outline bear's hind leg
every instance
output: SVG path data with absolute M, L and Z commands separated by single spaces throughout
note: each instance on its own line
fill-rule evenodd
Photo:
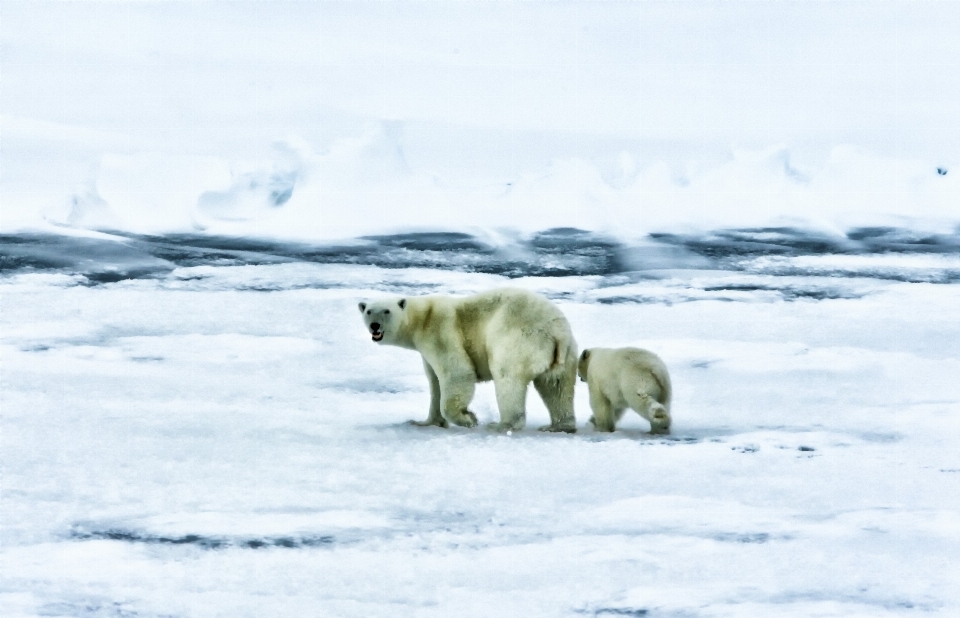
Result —
M 501 377 L 494 380 L 497 400 L 501 422 L 488 424 L 488 428 L 497 431 L 517 431 L 523 429 L 525 425 L 525 404 L 528 382 L 522 379 L 511 377 Z
M 638 412 L 641 416 L 650 422 L 651 429 L 650 434 L 670 434 L 671 417 L 668 410 L 660 403 L 656 401 L 653 397 L 646 393 L 638 392 L 639 393 L 627 398 L 631 408 Z
M 551 421 L 550 425 L 539 427 L 540 431 L 576 433 L 576 425 L 573 402 L 574 396 L 575 375 L 571 377 L 564 374 L 554 373 L 548 373 L 535 378 L 534 385 L 550 414 Z

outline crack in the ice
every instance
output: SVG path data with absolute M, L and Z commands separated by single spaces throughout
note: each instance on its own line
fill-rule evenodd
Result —
M 794 301 L 802 299 L 823 300 L 834 300 L 838 299 L 851 300 L 865 297 L 867 293 L 857 293 L 834 288 L 805 288 L 793 286 L 780 287 L 771 285 L 755 284 L 725 284 L 719 285 L 706 286 L 700 289 L 707 292 L 719 292 L 723 291 L 742 292 L 775 292 L 781 295 L 782 299 L 786 301 Z
M 918 601 L 902 598 L 878 598 L 869 594 L 869 588 L 860 588 L 861 595 L 853 594 L 831 594 L 827 592 L 816 591 L 802 592 L 787 592 L 768 598 L 768 602 L 779 604 L 787 604 L 799 602 L 820 602 L 829 601 L 852 604 L 858 604 L 889 609 L 909 609 L 925 611 L 934 611 L 940 609 L 940 604 L 923 601 Z
M 117 528 L 102 530 L 84 530 L 76 527 L 70 534 L 71 538 L 82 541 L 95 540 L 108 540 L 151 545 L 196 546 L 205 549 L 218 549 L 230 547 L 257 549 L 274 547 L 287 548 L 321 547 L 332 545 L 335 539 L 329 535 L 305 536 L 249 537 L 209 536 L 195 534 L 187 534 L 180 536 L 167 536 L 144 533 Z
M 628 608 L 606 607 L 591 609 L 580 609 L 575 611 L 581 614 L 591 614 L 595 616 L 632 616 L 636 617 L 649 615 L 649 610 L 645 608 Z
M 125 603 L 117 602 L 100 602 L 91 600 L 87 602 L 75 603 L 64 602 L 52 603 L 47 603 L 38 608 L 38 616 L 78 616 L 101 617 L 128 618 L 139 616 L 152 616 L 156 618 L 174 618 L 173 614 L 144 614 L 136 610 L 127 608 Z

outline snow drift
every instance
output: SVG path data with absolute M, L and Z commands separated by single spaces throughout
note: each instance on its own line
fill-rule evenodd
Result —
M 294 240 L 332 240 L 383 232 L 513 230 L 525 233 L 564 227 L 609 233 L 621 238 L 637 238 L 652 233 L 744 227 L 792 226 L 840 233 L 855 227 L 895 226 L 947 232 L 960 223 L 960 166 L 938 166 L 930 162 L 882 157 L 853 146 L 835 146 L 817 169 L 801 169 L 793 165 L 788 147 L 733 151 L 726 162 L 699 170 L 692 161 L 682 169 L 662 161 L 642 167 L 624 150 L 613 165 L 604 166 L 582 158 L 556 159 L 543 169 L 498 182 L 464 183 L 410 166 L 405 158 L 400 131 L 376 126 L 359 135 L 340 140 L 321 152 L 304 140 L 278 141 L 270 158 L 250 160 L 151 153 L 102 155 L 92 178 L 57 207 L 44 212 L 44 221 L 57 225 L 148 234 L 188 232 Z

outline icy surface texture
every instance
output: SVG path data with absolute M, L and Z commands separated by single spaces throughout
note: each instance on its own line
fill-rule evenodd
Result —
M 3 277 L 3 574 L 0 601 L 10 616 L 470 616 L 745 616 L 888 616 L 959 611 L 956 556 L 960 551 L 960 460 L 956 446 L 960 403 L 959 286 L 880 278 L 701 270 L 511 279 L 501 274 L 297 261 L 183 265 L 113 282 L 55 270 L 18 270 Z M 504 284 L 525 286 L 553 297 L 569 317 L 581 346 L 643 346 L 657 351 L 671 368 L 675 389 L 673 435 L 653 438 L 637 415 L 628 415 L 614 435 L 592 432 L 585 388 L 577 390 L 578 434 L 558 436 L 534 431 L 549 418 L 534 394 L 529 397 L 528 429 L 506 437 L 476 430 L 416 428 L 404 423 L 427 416 L 428 388 L 414 352 L 371 344 L 357 314 L 356 301 L 385 294 L 468 293 Z M 493 389 L 481 384 L 473 408 L 483 422 L 497 418 Z

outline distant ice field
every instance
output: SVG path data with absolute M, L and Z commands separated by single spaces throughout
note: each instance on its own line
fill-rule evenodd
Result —
M 8 616 L 667 616 L 906 616 L 960 612 L 960 454 L 959 260 L 956 235 L 925 236 L 892 227 L 828 237 L 794 229 L 744 229 L 652 238 L 633 245 L 573 229 L 552 230 L 498 244 L 468 235 L 391 235 L 312 245 L 195 236 L 9 235 L 2 236 L 2 504 L 0 605 Z M 371 343 L 355 304 L 384 295 L 466 294 L 503 285 L 523 286 L 553 298 L 569 318 L 580 347 L 637 345 L 657 351 L 670 367 L 676 392 L 673 434 L 653 437 L 632 413 L 614 435 L 591 431 L 585 385 L 577 385 L 577 435 L 545 435 L 533 430 L 549 417 L 531 388 L 527 429 L 508 437 L 478 430 L 415 428 L 405 421 L 426 418 L 429 394 L 416 353 Z M 481 384 L 472 408 L 483 422 L 498 417 L 492 385 Z

